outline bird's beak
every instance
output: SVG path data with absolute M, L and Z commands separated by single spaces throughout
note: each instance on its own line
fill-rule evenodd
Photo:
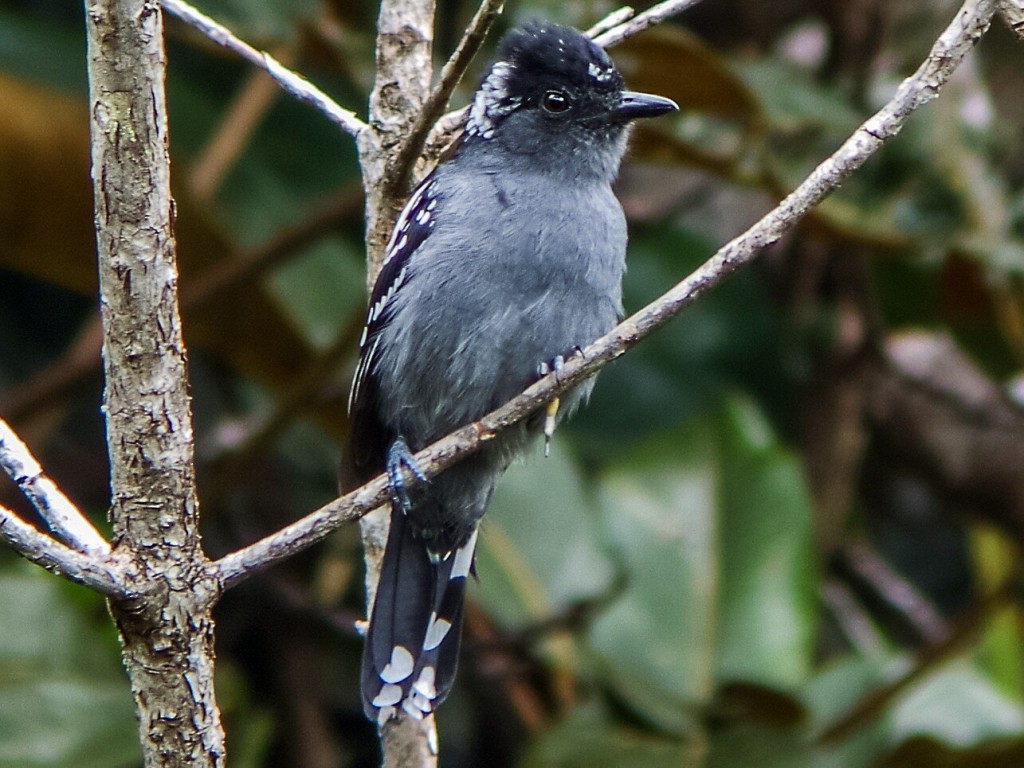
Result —
M 615 118 L 626 120 L 654 117 L 673 111 L 678 110 L 678 106 L 673 100 L 654 95 L 629 91 L 624 91 L 621 95 L 620 102 L 614 110 Z

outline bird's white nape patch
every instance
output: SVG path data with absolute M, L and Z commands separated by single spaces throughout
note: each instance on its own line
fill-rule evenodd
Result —
M 373 706 L 378 707 L 383 707 L 395 705 L 401 700 L 403 694 L 402 687 L 396 684 L 388 684 L 383 686 L 378 694 L 372 701 Z
M 423 651 L 430 651 L 436 648 L 443 640 L 452 626 L 450 622 L 444 619 L 439 619 L 436 612 L 431 614 L 431 619 L 425 635 L 423 646 Z
M 408 649 L 400 645 L 396 645 L 393 649 L 390 661 L 380 673 L 380 678 L 386 683 L 397 683 L 409 677 L 414 670 L 414 660 L 412 655 Z
M 521 100 L 511 96 L 509 89 L 509 81 L 515 65 L 505 61 L 499 61 L 493 65 L 489 74 L 480 87 L 471 106 L 465 132 L 470 135 L 490 139 L 493 135 L 497 120 L 517 108 Z
M 464 578 L 468 576 L 473 560 L 473 555 L 478 534 L 478 530 L 474 530 L 467 543 L 455 551 L 455 559 L 449 579 Z

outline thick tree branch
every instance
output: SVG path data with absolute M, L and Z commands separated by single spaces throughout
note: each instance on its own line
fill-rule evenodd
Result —
M 53 532 L 71 547 L 85 554 L 103 556 L 109 555 L 110 547 L 92 524 L 44 473 L 41 467 L 23 443 L 4 420 L 0 418 L 0 466 L 15 482 Z
M 6 507 L 0 506 L 0 540 L 24 557 L 51 572 L 111 597 L 127 597 L 130 593 L 125 576 L 126 568 L 109 557 L 100 557 L 75 551 L 55 541 L 21 519 Z
M 967 0 L 916 72 L 902 83 L 893 98 L 854 133 L 843 145 L 772 211 L 741 235 L 726 245 L 686 279 L 583 350 L 582 354 L 567 360 L 561 372 L 544 377 L 515 398 L 478 421 L 455 432 L 418 453 L 416 459 L 428 479 L 492 439 L 497 432 L 531 414 L 558 395 L 574 387 L 681 312 L 699 296 L 745 264 L 750 263 L 763 248 L 775 242 L 901 129 L 912 113 L 939 94 L 939 90 L 988 27 L 995 10 L 996 0 Z M 386 500 L 386 482 L 382 475 L 367 485 L 331 503 L 273 535 L 228 555 L 213 565 L 215 575 L 225 588 L 315 543 L 341 525 L 362 516 Z
M 343 108 L 324 92 L 304 78 L 286 67 L 270 54 L 256 49 L 238 38 L 228 29 L 183 0 L 160 0 L 164 9 L 198 30 L 214 42 L 232 51 L 269 74 L 271 78 L 287 92 L 299 100 L 312 106 L 327 116 L 329 120 L 350 135 L 356 136 L 367 127 L 352 111 Z
M 105 378 L 105 411 L 110 464 L 115 555 L 132 562 L 134 597 L 109 603 L 122 639 L 122 652 L 135 700 L 146 768 L 215 768 L 224 764 L 224 738 L 214 694 L 212 604 L 218 592 L 207 578 L 198 525 L 191 416 L 184 346 L 180 327 L 164 84 L 165 58 L 162 16 L 158 0 L 86 0 L 92 156 Z
M 431 0 L 382 0 L 377 25 L 376 56 L 376 77 L 369 103 L 369 129 L 358 134 L 357 143 L 366 200 L 367 281 L 371 287 L 375 279 L 393 223 L 404 201 L 406 191 L 393 182 L 393 161 L 401 144 L 408 136 L 430 93 L 435 2 Z M 384 768 L 433 768 L 437 761 L 437 738 L 433 716 L 418 722 L 404 717 L 389 721 L 381 733 Z M 360 520 L 365 558 L 368 613 L 372 606 L 388 529 L 388 515 L 383 511 Z
M 1024 41 L 1024 0 L 1002 0 L 999 11 L 1003 19 L 1007 25 L 1021 41 Z

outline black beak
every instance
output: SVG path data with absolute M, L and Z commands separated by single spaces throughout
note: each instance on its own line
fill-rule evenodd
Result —
M 678 105 L 670 99 L 654 95 L 629 91 L 621 92 L 620 102 L 613 112 L 616 118 L 626 121 L 641 118 L 655 117 L 678 109 Z

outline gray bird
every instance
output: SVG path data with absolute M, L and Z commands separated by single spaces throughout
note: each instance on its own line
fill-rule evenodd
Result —
M 538 414 L 506 431 L 475 454 L 428 482 L 405 488 L 403 468 L 418 474 L 412 454 L 507 401 L 577 350 L 609 331 L 622 315 L 621 284 L 625 268 L 627 229 L 623 211 L 611 188 L 625 150 L 630 121 L 677 109 L 669 99 L 624 90 L 622 78 L 604 51 L 577 30 L 535 22 L 506 34 L 498 56 L 476 94 L 455 152 L 418 185 L 397 221 L 371 299 L 349 402 L 351 429 L 341 477 L 344 490 L 354 488 L 387 470 L 392 488 L 390 530 L 363 655 L 362 692 L 365 714 L 380 725 L 401 712 L 418 719 L 433 711 L 449 694 L 456 672 L 466 580 L 471 570 L 478 526 L 500 475 L 534 435 L 554 429 L 554 413 Z M 568 413 L 590 394 L 592 380 L 562 398 L 560 413 Z

